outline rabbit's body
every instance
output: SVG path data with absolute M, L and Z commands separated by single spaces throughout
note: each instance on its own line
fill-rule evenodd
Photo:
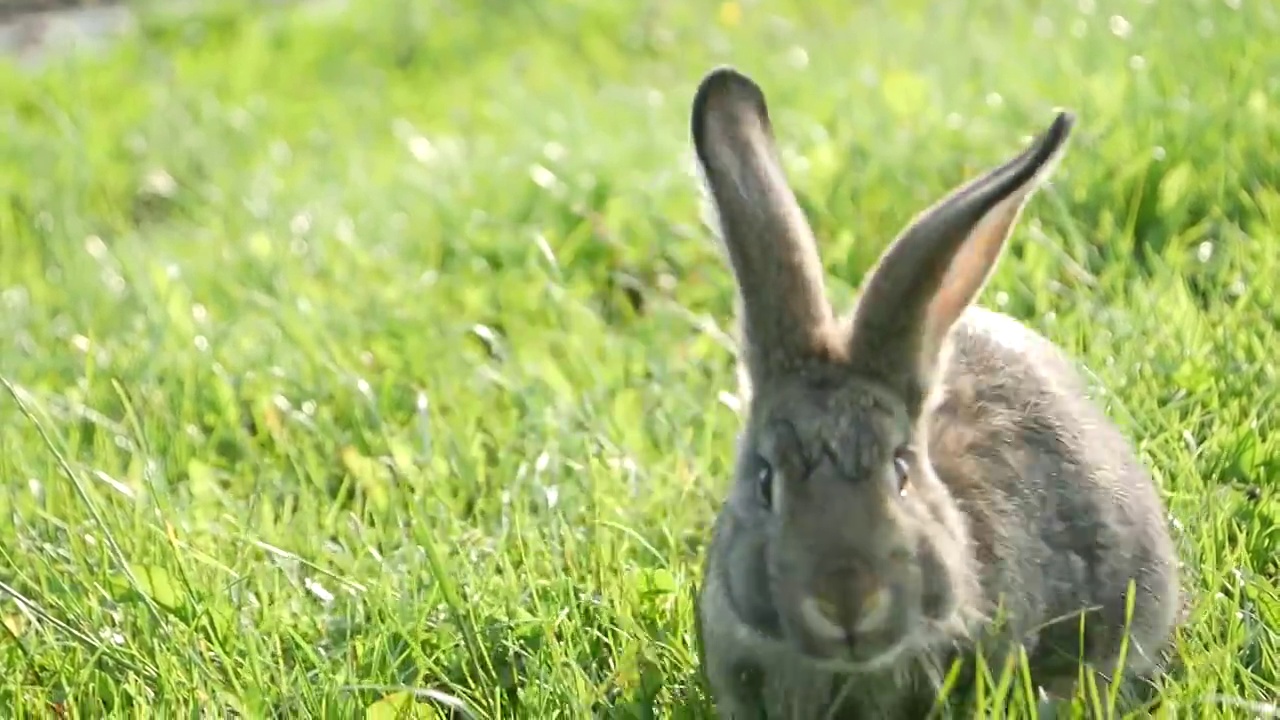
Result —
M 913 221 L 864 280 L 854 312 L 840 320 L 827 303 L 815 242 L 778 163 L 763 93 L 749 79 L 727 68 L 705 77 L 693 104 L 693 137 L 741 293 L 743 386 L 748 410 L 731 492 L 715 524 L 699 598 L 698 631 L 702 663 L 722 716 L 733 718 L 914 718 L 926 715 L 954 658 L 968 659 L 978 647 L 996 672 L 1018 644 L 1026 649 L 1035 683 L 1050 688 L 1070 687 L 1082 660 L 1104 674 L 1115 670 L 1127 632 L 1126 674 L 1144 675 L 1156 667 L 1167 645 L 1180 603 L 1175 556 L 1158 493 L 1126 440 L 1093 401 L 1075 364 L 1049 341 L 1009 317 L 972 306 L 1026 200 L 1064 146 L 1072 121 L 1065 114 L 1025 153 L 958 190 Z M 1126 622 L 1129 582 L 1136 586 L 1131 619 Z
M 1173 550 L 1164 526 L 1163 511 L 1145 470 L 1131 456 L 1127 442 L 1086 396 L 1087 386 L 1070 360 L 1049 341 L 1010 317 L 974 305 L 960 318 L 951 334 L 952 352 L 927 430 L 932 467 L 964 517 L 982 600 L 948 631 L 919 638 L 926 644 L 903 652 L 889 667 L 851 672 L 829 670 L 771 637 L 766 611 L 747 619 L 733 600 L 723 572 L 731 563 L 765 565 L 761 558 L 727 556 L 748 551 L 759 531 L 740 527 L 729 503 L 716 522 L 699 609 L 704 662 L 714 687 L 733 687 L 726 709 L 745 703 L 725 717 L 836 718 L 840 720 L 925 717 L 954 658 L 981 640 L 990 663 L 1019 642 L 1026 649 L 1034 678 L 1042 685 L 1078 675 L 1081 609 L 1097 607 L 1085 623 L 1085 660 L 1108 674 L 1117 666 L 1129 578 L 1159 603 L 1134 606 L 1126 664 L 1135 672 L 1149 671 L 1167 639 L 1180 598 Z M 1003 630 L 987 625 L 1001 599 L 1004 603 Z

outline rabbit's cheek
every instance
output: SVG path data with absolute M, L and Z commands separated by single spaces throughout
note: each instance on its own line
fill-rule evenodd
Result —
M 955 595 L 946 576 L 940 575 L 926 581 L 922 598 L 922 608 L 925 615 L 934 620 L 942 620 L 950 616 L 956 610 Z
M 771 573 L 768 556 L 767 545 L 761 537 L 752 536 L 733 545 L 728 565 L 730 569 L 726 581 L 734 611 L 742 622 L 766 637 L 781 637 L 776 601 L 773 595 Z
M 918 560 L 921 588 L 920 598 L 922 614 L 931 620 L 938 621 L 946 620 L 956 613 L 960 605 L 964 576 L 962 551 L 963 545 L 930 537 L 923 541 L 918 549 Z

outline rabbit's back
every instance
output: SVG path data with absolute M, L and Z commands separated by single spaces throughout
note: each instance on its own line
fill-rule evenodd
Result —
M 1077 366 L 1050 341 L 1005 315 L 973 305 L 952 331 L 952 352 L 929 428 L 931 461 L 940 480 L 946 484 L 968 520 L 989 613 L 1003 600 L 1009 631 L 1026 642 L 1036 674 L 1075 674 L 1080 654 L 1080 613 L 1086 608 L 1098 608 L 1086 618 L 1084 657 L 1110 671 L 1120 650 L 1129 580 L 1138 588 L 1130 632 L 1138 647 L 1130 646 L 1128 664 L 1139 672 L 1149 668 L 1167 643 L 1180 602 L 1175 557 L 1162 508 L 1151 479 L 1120 430 L 1106 417 Z

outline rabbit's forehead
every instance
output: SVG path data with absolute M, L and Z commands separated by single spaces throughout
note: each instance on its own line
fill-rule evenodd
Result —
M 760 441 L 764 450 L 778 452 L 842 449 L 866 456 L 889 452 L 897 444 L 906 440 L 910 430 L 910 424 L 905 407 L 900 400 L 875 385 L 860 383 L 847 383 L 838 386 L 812 385 L 796 388 L 771 402 L 757 418 Z

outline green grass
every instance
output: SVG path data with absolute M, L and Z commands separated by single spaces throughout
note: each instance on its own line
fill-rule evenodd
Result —
M 819 235 L 834 296 L 843 303 L 882 247 L 912 215 L 951 186 L 1010 155 L 1062 105 L 1080 113 L 1078 133 L 1053 185 L 1034 199 L 984 300 L 1028 322 L 1085 362 L 1108 390 L 1108 411 L 1136 441 L 1172 510 L 1195 609 L 1178 642 L 1184 668 L 1163 690 L 1168 716 L 1246 718 L 1280 695 L 1280 137 L 1280 11 L 1264 2 L 838 2 L 710 3 L 407 0 L 358 3 L 354 10 L 217 11 L 189 20 L 156 20 L 102 56 L 56 59 L 38 73 L 0 65 L 0 373 L 9 385 L 0 396 L 0 701 L 12 717 L 47 717 L 55 703 L 79 717 L 174 717 L 229 706 L 249 717 L 355 717 L 397 685 L 428 688 L 462 700 L 476 717 L 711 717 L 710 701 L 698 677 L 690 598 L 712 517 L 726 488 L 738 418 L 717 396 L 733 390 L 731 277 L 702 219 L 686 128 L 693 87 L 708 68 L 727 61 L 753 75 L 767 90 L 792 178 Z

